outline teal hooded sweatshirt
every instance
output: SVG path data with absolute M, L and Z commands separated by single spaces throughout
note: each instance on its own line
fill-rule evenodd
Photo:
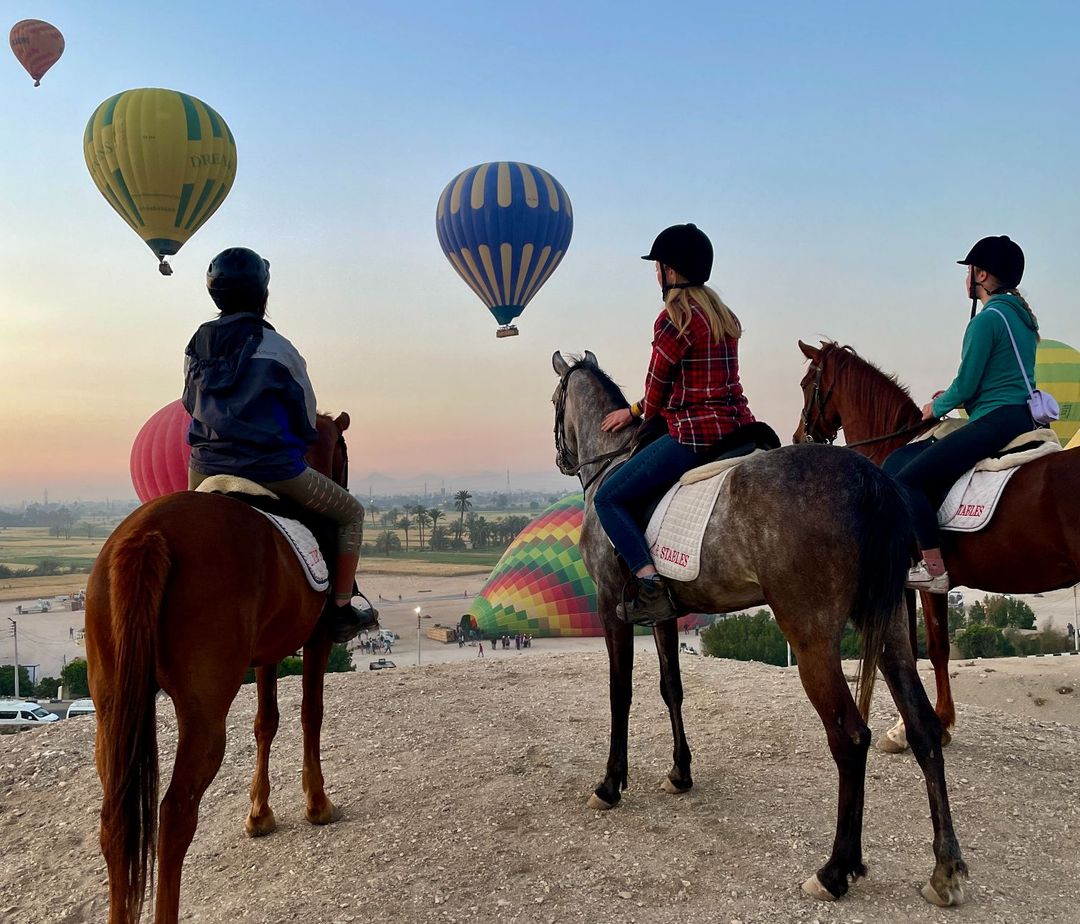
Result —
M 1007 322 L 1015 340 L 1029 381 L 1035 389 L 1034 372 L 1038 327 L 1031 315 L 1014 295 L 1000 294 L 991 297 L 982 309 L 969 323 L 964 334 L 960 367 L 951 385 L 933 401 L 933 414 L 939 418 L 957 407 L 963 407 L 972 421 L 1000 407 L 1025 404 L 1029 396 L 1005 326 Z M 986 309 L 997 308 L 1001 314 Z

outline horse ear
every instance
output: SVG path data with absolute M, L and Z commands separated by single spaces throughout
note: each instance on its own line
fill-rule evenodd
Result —
M 812 347 L 799 339 L 798 344 L 800 349 L 806 358 L 812 361 L 818 357 L 820 350 Z
M 591 365 L 598 368 L 598 362 L 596 356 L 590 350 L 585 350 L 584 355 L 584 360 Z
M 343 410 L 334 421 L 340 431 L 343 432 L 347 430 L 351 422 L 349 414 Z
M 569 365 L 562 356 L 561 352 L 557 350 L 552 354 L 552 362 L 553 368 L 557 375 L 562 376 L 570 369 Z

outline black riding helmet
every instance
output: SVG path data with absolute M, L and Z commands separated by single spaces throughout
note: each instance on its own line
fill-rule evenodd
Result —
M 996 277 L 1003 288 L 1008 289 L 1017 287 L 1022 279 L 1025 266 L 1025 259 L 1022 249 L 1006 235 L 986 237 L 978 241 L 971 249 L 965 258 L 957 262 L 962 265 L 970 265 L 986 271 Z
M 694 286 L 704 285 L 710 276 L 713 262 L 713 249 L 709 238 L 692 223 L 669 226 L 657 236 L 649 253 L 643 256 L 643 260 L 656 261 L 674 270 L 687 279 L 689 285 Z
M 251 249 L 234 246 L 223 251 L 213 258 L 207 270 L 207 288 L 216 305 L 224 313 L 247 311 L 260 312 L 265 306 L 270 277 L 269 262 Z

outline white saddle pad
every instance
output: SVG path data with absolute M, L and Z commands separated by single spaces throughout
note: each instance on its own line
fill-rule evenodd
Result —
M 258 510 L 271 521 L 288 541 L 301 564 L 309 585 L 315 590 L 321 592 L 326 591 L 329 585 L 327 564 L 312 532 L 299 521 L 278 516 Z
M 938 512 L 939 527 L 949 531 L 974 532 L 983 528 L 989 523 L 1008 481 L 1021 465 L 1062 449 L 1053 430 L 1041 429 L 1020 435 L 1005 448 L 1035 443 L 1033 448 L 996 458 L 984 459 L 967 472 L 954 484 Z
M 700 555 L 704 531 L 714 508 L 721 488 L 735 466 L 729 466 L 719 474 L 705 480 L 689 484 L 677 483 L 664 495 L 652 516 L 644 534 L 656 567 L 661 576 L 678 581 L 692 581 L 697 578 L 700 568 Z

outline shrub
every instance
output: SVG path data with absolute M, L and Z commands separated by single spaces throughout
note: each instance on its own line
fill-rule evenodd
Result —
M 77 658 L 67 663 L 62 670 L 61 679 L 69 694 L 74 697 L 85 697 L 90 695 L 87 677 L 87 663 L 85 659 Z
M 970 658 L 979 657 L 997 657 L 1006 653 L 1006 647 L 1011 648 L 1000 629 L 996 627 L 982 624 L 972 624 L 957 634 L 955 641 L 964 657 Z

